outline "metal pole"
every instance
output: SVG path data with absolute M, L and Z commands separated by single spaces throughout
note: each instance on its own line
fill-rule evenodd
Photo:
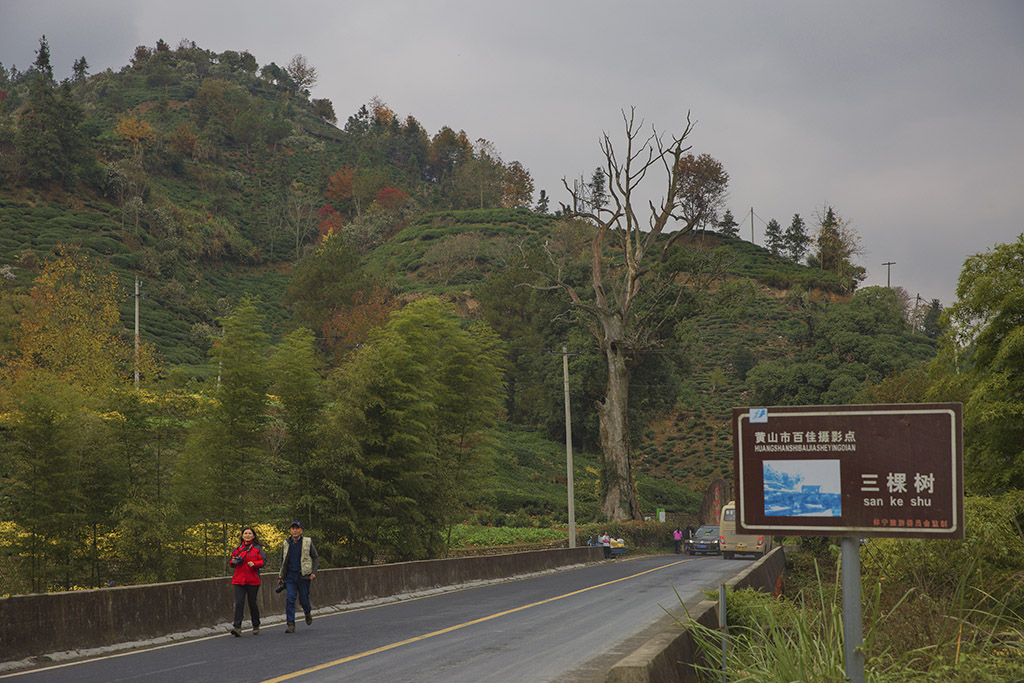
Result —
M 719 625 L 721 633 L 722 667 L 721 679 L 723 683 L 727 683 L 727 666 L 726 662 L 727 650 L 727 618 L 726 587 L 724 583 L 720 583 L 719 592 Z
M 896 264 L 895 262 L 888 262 L 881 264 L 887 267 L 887 288 L 891 288 L 891 266 Z
M 576 532 L 574 502 L 574 475 L 572 445 L 571 420 L 567 346 L 562 347 L 566 434 L 567 481 L 569 540 L 569 548 L 576 548 Z
M 916 329 L 918 321 L 918 310 L 921 299 L 920 294 L 917 292 L 914 311 L 912 317 L 913 324 L 912 325 L 912 333 L 916 333 Z
M 140 310 L 139 306 L 140 290 L 140 283 L 137 277 L 135 279 L 135 312 L 134 347 L 134 387 L 138 389 L 140 376 L 139 363 L 140 331 Z
M 855 537 L 841 537 L 841 572 L 843 604 L 844 650 L 846 676 L 853 683 L 864 683 L 865 678 L 863 646 L 863 634 L 861 596 L 861 577 L 859 557 L 859 539 Z

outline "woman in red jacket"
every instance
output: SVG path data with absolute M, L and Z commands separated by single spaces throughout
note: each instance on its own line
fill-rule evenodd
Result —
M 230 633 L 237 637 L 241 636 L 240 630 L 244 613 L 244 602 L 248 602 L 254 636 L 259 633 L 260 619 L 257 597 L 261 582 L 259 571 L 266 561 L 260 541 L 252 527 L 245 527 L 241 533 L 241 543 L 232 553 L 228 566 L 235 568 L 232 580 L 235 598 L 235 610 L 233 626 Z

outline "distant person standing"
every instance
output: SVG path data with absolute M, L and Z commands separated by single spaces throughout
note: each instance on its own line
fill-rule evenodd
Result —
M 675 545 L 675 554 L 680 554 L 683 537 L 683 533 L 678 525 L 672 533 Z
M 241 543 L 231 554 L 229 566 L 234 568 L 232 583 L 234 589 L 235 607 L 233 626 L 229 633 L 236 637 L 242 636 L 240 631 L 244 613 L 245 602 L 248 602 L 253 634 L 258 636 L 260 625 L 260 616 L 257 598 L 261 582 L 259 569 L 265 565 L 266 559 L 259 539 L 253 527 L 244 527 L 241 533 Z
M 302 524 L 294 520 L 290 527 L 290 534 L 283 544 L 282 565 L 277 583 L 284 583 L 286 587 L 286 633 L 295 633 L 295 604 L 297 598 L 304 611 L 305 621 L 308 626 L 312 623 L 311 605 L 309 596 L 311 580 L 316 578 L 319 561 L 319 557 L 311 538 L 304 536 Z
M 603 531 L 598 540 L 602 547 L 605 559 L 609 559 L 611 556 L 611 542 L 610 537 L 606 531 Z

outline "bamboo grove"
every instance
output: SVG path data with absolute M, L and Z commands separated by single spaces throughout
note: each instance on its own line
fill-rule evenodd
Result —
M 161 371 L 142 348 L 143 387 L 131 386 L 134 352 L 120 332 L 111 277 L 71 249 L 53 258 L 40 273 L 21 312 L 18 350 L 4 362 L 2 396 L 2 517 L 8 524 L 3 593 L 10 593 L 189 578 L 220 573 L 224 553 L 242 524 L 263 523 L 270 533 L 301 517 L 332 565 L 436 557 L 444 551 L 445 531 L 461 511 L 466 478 L 500 403 L 502 359 L 497 336 L 484 323 L 466 323 L 434 297 L 414 301 L 395 313 L 326 377 L 322 372 L 313 332 L 299 327 L 275 344 L 269 341 L 257 300 L 245 299 L 223 318 L 220 336 L 210 352 L 218 373 L 216 381 L 173 388 L 150 382 Z

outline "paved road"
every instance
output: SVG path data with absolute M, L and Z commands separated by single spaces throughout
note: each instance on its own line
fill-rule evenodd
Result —
M 569 681 L 602 680 L 608 667 L 641 639 L 645 630 L 665 615 L 661 605 L 681 613 L 677 591 L 689 606 L 701 599 L 701 590 L 710 589 L 748 565 L 749 561 L 679 555 L 660 555 L 617 560 L 583 568 L 362 609 L 316 615 L 310 627 L 299 621 L 296 634 L 285 634 L 283 624 L 265 624 L 258 637 L 246 632 L 242 638 L 220 635 L 9 676 L 20 683 L 50 682 L 109 683 L 130 681 L 161 682 L 227 682 L 442 681 L 449 683 L 492 681 Z

